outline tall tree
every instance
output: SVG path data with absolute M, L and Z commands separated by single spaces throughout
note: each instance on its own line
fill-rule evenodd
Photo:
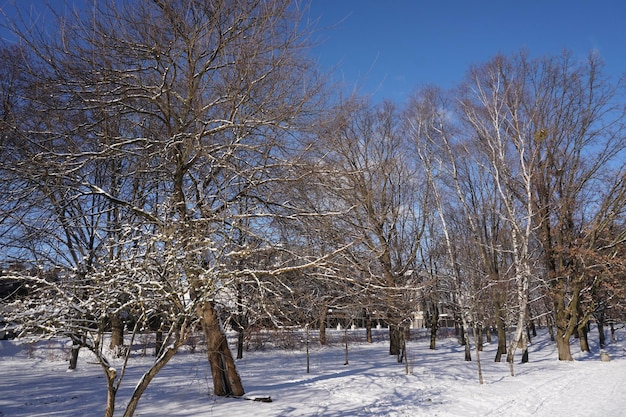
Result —
M 449 236 L 452 241 L 468 239 L 473 243 L 462 251 L 468 254 L 455 262 L 471 262 L 463 265 L 463 269 L 478 269 L 487 279 L 483 291 L 492 292 L 498 338 L 498 348 L 495 359 L 498 363 L 506 350 L 505 307 L 509 291 L 505 272 L 508 268 L 506 234 L 500 213 L 502 203 L 491 176 L 486 168 L 489 164 L 483 153 L 462 135 L 463 130 L 456 115 L 458 108 L 453 105 L 452 95 L 431 86 L 417 91 L 411 98 L 406 111 L 406 123 L 419 156 L 425 163 L 434 192 L 440 194 L 441 215 L 448 234 L 455 232 L 459 236 Z M 449 247 L 444 233 L 442 244 L 444 248 Z M 473 259 L 479 260 L 481 265 L 474 265 Z M 455 284 L 452 288 L 461 288 Z M 487 310 L 485 305 L 480 310 Z
M 536 270 L 531 246 L 536 237 L 541 244 L 544 267 L 548 274 L 556 324 L 559 359 L 572 360 L 568 341 L 581 324 L 580 297 L 586 287 L 584 275 L 576 265 L 574 252 L 580 247 L 580 238 L 602 205 L 601 191 L 613 187 L 603 172 L 618 163 L 618 173 L 624 168 L 616 160 L 624 146 L 619 134 L 623 111 L 616 102 L 620 87 L 601 77 L 601 61 L 592 53 L 586 62 L 575 62 L 568 53 L 558 56 L 532 60 L 524 53 L 509 57 L 499 56 L 482 66 L 471 69 L 461 102 L 464 114 L 475 140 L 490 162 L 489 169 L 503 204 L 502 216 L 511 232 L 511 251 L 517 286 L 518 320 L 514 345 L 510 346 L 509 359 L 519 338 L 523 341 L 529 282 Z
M 463 88 L 461 103 L 463 114 L 469 126 L 469 132 L 476 144 L 473 149 L 484 154 L 487 162 L 486 169 L 502 203 L 499 215 L 503 219 L 510 234 L 510 243 L 509 247 L 517 296 L 517 316 L 516 331 L 507 355 L 507 361 L 512 363 L 515 350 L 520 343 L 523 348 L 523 362 L 527 361 L 527 343 L 525 330 L 527 322 L 528 298 L 532 269 L 531 241 L 533 237 L 534 229 L 535 208 L 532 202 L 532 183 L 538 154 L 529 151 L 529 144 L 533 139 L 528 130 L 529 120 L 522 110 L 524 99 L 524 83 L 518 77 L 513 67 L 500 57 L 495 59 L 481 67 L 473 68 L 470 72 L 468 85 Z
M 59 184 L 59 205 L 70 195 L 72 204 L 88 199 L 107 202 L 101 211 L 93 202 L 78 206 L 100 217 L 97 226 L 105 232 L 107 250 L 121 249 L 122 263 L 119 256 L 101 257 L 101 264 L 87 275 L 94 277 L 107 270 L 110 279 L 134 276 L 137 290 L 155 282 L 169 291 L 170 323 L 200 324 L 205 334 L 216 395 L 242 395 L 244 391 L 216 311 L 216 300 L 229 294 L 226 290 L 234 283 L 230 257 L 240 257 L 247 252 L 233 249 L 242 242 L 239 232 L 244 231 L 271 244 L 276 242 L 267 227 L 277 208 L 285 204 L 272 191 L 275 185 L 303 177 L 297 166 L 307 149 L 306 132 L 322 114 L 322 83 L 305 52 L 308 28 L 299 28 L 300 9 L 289 1 L 179 1 L 139 0 L 94 2 L 85 13 L 78 9 L 73 16 L 59 16 L 58 32 L 21 30 L 18 23 L 14 28 L 31 59 L 23 68 L 38 89 L 32 92 L 30 120 L 42 119 L 46 126 L 23 127 L 24 135 L 36 150 L 30 155 L 48 163 L 37 176 L 43 185 Z M 92 285 L 92 303 L 108 295 Z M 89 174 L 97 168 L 107 175 L 103 182 Z M 154 291 L 142 291 L 147 306 Z M 90 221 L 79 212 L 71 221 Z M 132 415 L 138 396 L 126 411 Z M 65 123 L 55 124 L 62 113 Z M 56 207 L 46 203 L 46 211 Z M 196 318 L 189 318 L 190 308 Z
M 329 150 L 325 160 L 332 174 L 328 179 L 329 198 L 338 201 L 351 210 L 339 226 L 345 236 L 348 232 L 359 243 L 351 248 L 352 260 L 358 270 L 362 271 L 366 281 L 363 285 L 371 287 L 379 295 L 378 310 L 383 311 L 390 330 L 390 354 L 400 355 L 409 314 L 415 309 L 411 296 L 405 296 L 416 290 L 413 273 L 416 267 L 416 258 L 429 214 L 428 205 L 428 193 L 424 177 L 415 160 L 409 156 L 409 143 L 401 130 L 399 114 L 390 102 L 373 108 L 366 105 L 357 106 L 351 118 L 342 125 L 337 134 L 323 138 Z
M 553 302 L 559 360 L 572 360 L 569 340 L 582 322 L 580 307 L 581 297 L 588 287 L 587 274 L 576 261 L 576 253 L 581 247 L 581 238 L 601 224 L 614 217 L 620 210 L 603 213 L 601 208 L 614 197 L 606 193 L 623 173 L 623 132 L 624 110 L 620 102 L 623 86 L 612 82 L 602 75 L 602 64 L 597 54 L 591 53 L 586 61 L 576 61 L 568 52 L 560 56 L 532 61 L 523 56 L 514 58 L 515 65 L 523 70 L 519 76 L 527 86 L 528 93 L 523 110 L 530 121 L 527 132 L 533 139 L 529 144 L 529 151 L 537 156 L 536 171 L 532 178 L 532 201 L 537 215 L 535 219 L 543 252 L 543 260 L 550 284 L 550 292 Z

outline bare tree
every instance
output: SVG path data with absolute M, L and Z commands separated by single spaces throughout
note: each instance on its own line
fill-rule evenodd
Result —
M 408 144 L 403 134 L 396 109 L 388 102 L 376 108 L 366 106 L 355 109 L 351 119 L 346 120 L 335 135 L 330 134 L 322 139 L 329 150 L 324 162 L 331 173 L 327 179 L 329 198 L 352 210 L 336 225 L 342 233 L 352 235 L 358 243 L 349 250 L 351 260 L 365 281 L 360 284 L 369 287 L 378 299 L 372 307 L 383 312 L 390 329 L 390 354 L 400 355 L 406 327 L 406 321 L 416 305 L 414 275 L 417 252 L 420 246 L 429 212 L 426 208 L 428 195 L 423 176 L 418 167 L 408 154 Z
M 620 132 L 624 113 L 619 101 L 622 84 L 614 84 L 602 77 L 602 64 L 596 54 L 592 53 L 585 62 L 574 61 L 569 53 L 557 57 L 532 60 L 521 54 L 509 61 L 516 78 L 524 87 L 524 95 L 519 98 L 519 114 L 525 118 L 526 156 L 536 158 L 531 176 L 531 200 L 549 286 L 554 308 L 558 354 L 560 360 L 572 360 L 569 341 L 572 335 L 584 321 L 580 313 L 581 296 L 587 288 L 587 274 L 577 266 L 574 253 L 581 247 L 581 237 L 607 218 L 598 211 L 608 196 L 603 193 L 611 188 L 615 178 L 605 174 L 617 164 L 618 173 L 624 166 L 619 163 L 624 147 Z
M 496 253 L 499 236 L 498 215 L 493 213 L 498 204 L 488 185 L 488 178 L 475 162 L 476 155 L 469 152 L 468 144 L 461 139 L 458 126 L 453 115 L 455 110 L 445 93 L 435 88 L 430 87 L 416 92 L 411 98 L 406 114 L 406 121 L 418 155 L 425 165 L 439 217 L 441 257 L 438 274 L 446 277 L 447 286 L 454 297 L 455 314 L 460 326 L 460 341 L 466 347 L 465 358 L 471 360 L 469 337 L 470 326 L 475 328 L 475 336 L 482 332 L 487 311 L 486 296 L 493 285 L 499 281 L 500 257 Z M 476 337 L 477 356 L 481 346 L 480 339 Z M 498 339 L 504 344 L 506 339 L 502 337 Z
M 534 230 L 535 207 L 532 202 L 532 184 L 535 167 L 537 163 L 537 154 L 529 151 L 529 144 L 533 139 L 529 132 L 529 118 L 524 113 L 522 107 L 525 93 L 523 80 L 519 80 L 516 75 L 503 59 L 496 57 L 493 61 L 470 72 L 468 85 L 464 90 L 461 103 L 463 113 L 478 144 L 474 149 L 485 154 L 485 158 L 488 163 L 487 170 L 499 195 L 502 205 L 500 215 L 505 222 L 510 233 L 510 251 L 512 259 L 512 270 L 517 292 L 517 317 L 516 330 L 507 355 L 507 361 L 512 363 L 514 353 L 520 342 L 523 348 L 523 362 L 528 360 L 526 335 L 525 331 L 527 319 L 529 284 L 532 273 L 532 255 L 530 248 Z
M 560 57 L 531 60 L 523 53 L 510 58 L 499 56 L 486 64 L 472 69 L 461 91 L 460 102 L 473 152 L 484 156 L 483 164 L 492 180 L 501 202 L 500 216 L 510 234 L 511 271 L 515 279 L 517 296 L 517 319 L 515 336 L 506 358 L 510 361 L 520 339 L 525 347 L 525 328 L 527 323 L 528 297 L 530 282 L 542 268 L 538 268 L 534 242 L 539 239 L 553 299 L 560 359 L 571 359 L 569 352 L 569 338 L 582 322 L 580 308 L 580 294 L 586 286 L 584 273 L 576 272 L 573 251 L 580 247 L 578 238 L 588 225 L 589 214 L 596 211 L 582 199 L 601 201 L 593 191 L 612 187 L 600 175 L 603 167 L 623 150 L 615 130 L 622 115 L 612 104 L 618 90 L 601 78 L 598 58 L 592 55 L 586 64 L 573 63 L 567 53 Z M 521 361 L 527 360 L 526 350 Z
M 187 330 L 198 322 L 204 331 L 216 395 L 242 395 L 244 391 L 217 314 L 216 303 L 236 281 L 229 259 L 246 255 L 246 248 L 235 250 L 241 230 L 272 244 L 276 239 L 266 234 L 268 221 L 285 201 L 274 200 L 273 186 L 302 176 L 297 167 L 307 148 L 306 131 L 321 114 L 322 84 L 305 52 L 307 29 L 298 27 L 300 9 L 287 1 L 214 1 L 169 2 L 142 0 L 125 2 L 94 2 L 88 13 L 59 18 L 59 32 L 50 38 L 48 30 L 29 31 L 13 26 L 29 57 L 22 67 L 39 90 L 32 90 L 30 125 L 22 126 L 23 137 L 34 149 L 29 155 L 41 159 L 41 171 L 33 174 L 43 187 L 58 185 L 58 194 L 46 193 L 39 212 L 64 209 L 68 201 L 98 217 L 92 236 L 106 236 L 100 245 L 108 256 L 93 248 L 99 262 L 80 276 L 90 280 L 86 302 L 114 302 L 100 287 L 109 284 L 108 279 L 120 279 L 148 298 L 142 301 L 147 305 L 156 292 L 143 290 L 153 283 L 168 291 L 165 301 L 172 315 L 168 323 L 184 323 Z M 66 228 L 75 232 L 76 222 L 90 222 L 83 212 L 73 212 Z M 43 233 L 38 228 L 22 232 L 22 242 L 33 243 L 32 232 Z M 286 270 L 273 264 L 265 273 L 276 277 Z M 85 174 L 103 166 L 104 180 Z M 128 416 L 134 412 L 140 391 L 126 410 Z M 109 275 L 106 281 L 96 280 L 106 271 Z M 15 198 L 15 204 L 28 202 L 27 198 Z M 107 314 L 123 311 L 121 304 Z M 288 268 L 299 267 L 297 257 Z M 41 254 L 42 246 L 28 248 Z M 59 205 L 49 204 L 54 195 Z M 76 255 L 82 266 L 85 256 Z M 61 113 L 66 121 L 57 125 Z M 113 401 L 106 413 L 113 414 Z M 32 175 L 22 169 L 17 175 Z M 249 268 L 243 274 L 256 276 Z M 179 343 L 187 332 L 181 330 Z M 65 247 L 75 242 L 69 237 Z M 254 250 L 247 254 L 253 260 Z

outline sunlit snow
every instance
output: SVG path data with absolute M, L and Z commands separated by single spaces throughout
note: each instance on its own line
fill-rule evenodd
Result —
M 618 417 L 626 414 L 626 353 L 623 340 L 626 332 L 622 329 L 617 331 L 618 341 L 608 345 L 606 351 L 612 357 L 610 362 L 601 362 L 596 331 L 590 334 L 592 353 L 580 353 L 573 339 L 572 347 L 576 361 L 557 362 L 554 342 L 550 341 L 544 328 L 532 341 L 529 364 L 514 364 L 515 377 L 511 377 L 508 364 L 493 362 L 495 343 L 486 346 L 481 355 L 485 384 L 479 385 L 474 350 L 472 363 L 463 361 L 463 350 L 449 330 L 443 331 L 436 351 L 428 350 L 428 334 L 422 331 L 408 343 L 409 375 L 404 364 L 398 364 L 394 356 L 389 356 L 385 330 L 375 330 L 375 343 L 365 344 L 362 330 L 349 330 L 349 364 L 345 365 L 344 331 L 329 331 L 331 345 L 323 347 L 311 346 L 311 372 L 307 375 L 305 351 L 298 335 L 290 335 L 298 346 L 288 350 L 276 348 L 266 343 L 263 349 L 247 351 L 237 363 L 249 399 L 270 396 L 273 401 L 269 403 L 211 396 L 212 385 L 205 352 L 198 345 L 193 354 L 188 346 L 168 364 L 151 384 L 140 401 L 136 416 L 227 416 L 231 417 L 274 416 L 475 416 L 579 416 Z M 13 341 L 0 341 L 0 416 L 103 416 L 106 397 L 106 385 L 101 368 L 87 352 L 82 350 L 78 370 L 66 373 L 70 345 L 45 341 L 34 346 Z M 116 415 L 121 415 L 132 389 L 151 360 L 149 349 L 137 346 L 117 399 Z

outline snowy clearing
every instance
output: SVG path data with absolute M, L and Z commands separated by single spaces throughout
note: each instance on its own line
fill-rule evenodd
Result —
M 617 332 L 617 342 L 609 344 L 606 350 L 613 360 L 601 363 L 596 333 L 590 334 L 592 353 L 581 354 L 573 340 L 576 361 L 569 363 L 556 361 L 556 348 L 543 328 L 538 337 L 532 340 L 529 364 L 515 364 L 515 377 L 510 376 L 508 363 L 493 363 L 496 344 L 487 345 L 481 354 L 485 383 L 479 386 L 474 350 L 472 362 L 464 362 L 462 349 L 454 337 L 439 338 L 437 351 L 429 350 L 426 334 L 421 334 L 408 344 L 409 373 L 389 355 L 383 329 L 377 333 L 379 340 L 372 344 L 361 343 L 361 330 L 352 331 L 348 365 L 344 365 L 346 351 L 341 343 L 343 332 L 331 332 L 332 346 L 311 348 L 311 372 L 306 374 L 306 357 L 303 349 L 285 350 L 272 348 L 247 352 L 244 359 L 237 362 L 248 397 L 271 396 L 273 402 L 267 403 L 231 398 L 219 398 L 208 394 L 212 387 L 206 356 L 199 348 L 195 353 L 181 352 L 162 370 L 141 399 L 136 416 L 227 416 L 231 417 L 274 416 L 566 416 L 623 416 L 626 412 L 626 354 L 623 328 Z M 82 352 L 78 371 L 66 372 L 68 348 L 57 342 L 40 343 L 35 347 L 14 341 L 0 341 L 0 364 L 3 376 L 0 380 L 0 416 L 103 416 L 106 397 L 105 381 L 100 367 L 86 351 Z M 153 359 L 138 350 L 117 396 L 117 415 L 121 415 L 130 393 L 144 368 Z

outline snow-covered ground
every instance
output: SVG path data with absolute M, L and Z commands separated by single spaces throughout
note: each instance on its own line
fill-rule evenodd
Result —
M 361 343 L 361 331 L 352 331 L 348 365 L 344 365 L 345 353 L 341 340 L 343 332 L 332 332 L 333 343 L 326 347 L 311 347 L 311 372 L 306 374 L 306 358 L 302 348 L 287 350 L 272 348 L 247 352 L 237 364 L 248 396 L 271 396 L 273 403 L 264 403 L 232 398 L 220 398 L 210 395 L 211 383 L 205 354 L 184 352 L 176 356 L 159 374 L 142 397 L 135 416 L 227 416 L 231 417 L 276 416 L 566 416 L 626 416 L 626 369 L 625 330 L 617 331 L 618 341 L 606 347 L 612 358 L 611 362 L 600 362 L 596 331 L 591 334 L 592 350 L 590 354 L 580 354 L 576 344 L 572 345 L 577 361 L 566 363 L 557 361 L 555 347 L 543 329 L 533 341 L 528 364 L 515 363 L 513 378 L 506 363 L 493 363 L 495 344 L 487 345 L 481 355 L 485 384 L 479 385 L 474 351 L 473 362 L 464 362 L 462 349 L 453 337 L 440 337 L 437 351 L 430 351 L 425 333 L 408 343 L 409 373 L 388 354 L 387 341 L 380 340 L 372 344 Z M 0 341 L 0 416 L 103 416 L 106 394 L 105 382 L 101 369 L 86 352 L 82 352 L 78 370 L 67 373 L 67 347 L 59 348 L 59 343 L 47 342 L 33 346 L 12 341 Z M 130 392 L 151 357 L 142 355 L 139 348 L 117 396 L 117 415 L 121 415 Z

